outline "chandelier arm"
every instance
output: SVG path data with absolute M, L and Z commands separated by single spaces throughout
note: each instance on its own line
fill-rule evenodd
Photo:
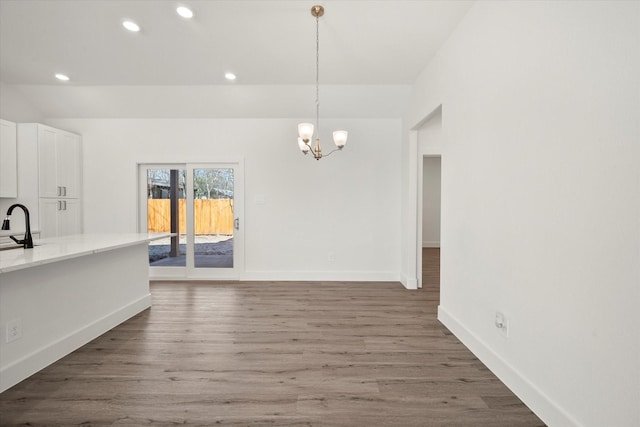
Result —
M 334 149 L 328 153 L 327 154 L 323 154 L 322 157 L 327 157 L 333 153 L 337 151 L 339 151 L 343 149 L 341 148 L 336 148 Z

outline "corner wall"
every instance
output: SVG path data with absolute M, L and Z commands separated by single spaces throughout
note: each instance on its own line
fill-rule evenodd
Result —
M 550 426 L 640 426 L 640 310 L 640 167 L 640 3 L 620 1 L 575 2 L 571 1 L 491 2 L 477 2 L 416 83 L 406 126 L 414 127 L 441 104 L 444 112 L 443 183 L 442 273 L 440 319 Z M 493 325 L 496 311 L 503 312 L 509 322 L 508 338 Z M 403 165 L 418 161 L 405 148 Z M 411 201 L 403 197 L 405 211 Z

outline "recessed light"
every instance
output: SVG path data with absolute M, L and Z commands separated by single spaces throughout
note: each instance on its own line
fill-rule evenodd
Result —
M 128 20 L 124 21 L 123 21 L 122 25 L 128 30 L 133 32 L 137 32 L 140 31 L 140 27 L 135 22 Z
M 228 72 L 225 74 L 225 78 L 228 80 L 232 81 L 236 79 L 236 75 L 234 73 Z
M 68 76 L 63 74 L 57 73 L 59 74 L 55 74 L 55 77 L 60 80 L 63 81 L 68 81 L 70 80 Z
M 181 6 L 176 9 L 176 10 L 178 14 L 184 18 L 190 19 L 191 18 L 194 16 L 193 11 L 187 7 L 183 6 Z

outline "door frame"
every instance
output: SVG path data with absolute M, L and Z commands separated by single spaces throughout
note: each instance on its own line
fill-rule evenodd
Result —
M 138 233 L 147 233 L 147 180 L 146 173 L 147 169 L 184 169 L 186 181 L 186 261 L 185 267 L 155 267 L 149 266 L 149 275 L 151 280 L 239 280 L 244 273 L 245 266 L 244 255 L 244 160 L 226 160 L 214 162 L 187 162 L 165 163 L 141 162 L 137 163 L 138 186 L 137 221 Z M 195 268 L 194 257 L 195 231 L 194 223 L 193 170 L 206 168 L 234 168 L 234 219 L 238 219 L 239 227 L 234 230 L 233 268 Z
M 186 174 L 186 192 L 191 197 L 186 198 L 186 208 L 187 216 L 186 221 L 187 231 L 186 235 L 187 243 L 187 279 L 213 280 L 215 279 L 238 280 L 244 271 L 244 195 L 243 162 L 200 162 L 198 163 L 187 163 Z M 193 170 L 198 169 L 234 169 L 234 186 L 233 209 L 234 224 L 233 243 L 233 268 L 195 268 L 195 235 L 193 185 Z M 237 220 L 238 228 L 234 227 Z
M 410 289 L 417 289 L 422 288 L 422 232 L 423 210 L 422 202 L 423 196 L 423 175 L 424 157 L 441 157 L 441 222 L 440 226 L 441 234 L 440 240 L 442 249 L 443 238 L 442 233 L 442 224 L 445 219 L 443 215 L 443 201 L 445 197 L 444 182 L 445 157 L 443 153 L 444 134 L 440 145 L 429 146 L 419 139 L 420 130 L 432 119 L 440 115 L 440 131 L 442 133 L 443 107 L 441 103 L 437 107 L 415 124 L 409 131 L 409 189 L 408 210 L 409 214 L 408 229 L 408 274 L 414 273 L 414 277 L 408 276 L 406 286 Z M 442 251 L 440 261 L 442 265 Z M 442 277 L 439 284 L 442 286 Z
M 441 227 L 442 217 L 442 154 L 427 154 L 419 150 L 418 165 L 418 180 L 417 184 L 418 188 L 418 194 L 417 208 L 418 212 L 417 219 L 417 241 L 418 243 L 416 261 L 417 267 L 417 285 L 419 289 L 423 287 L 423 276 L 422 271 L 423 267 L 422 256 L 424 246 L 422 238 L 423 238 L 424 206 L 424 158 L 436 158 L 440 159 L 441 172 L 440 175 L 440 187 L 441 191 L 440 204 L 440 216 L 441 220 L 439 226 L 441 235 L 442 225 Z M 440 242 L 443 240 L 440 236 Z

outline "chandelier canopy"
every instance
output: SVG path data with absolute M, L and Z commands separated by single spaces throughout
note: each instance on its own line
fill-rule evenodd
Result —
M 324 9 L 321 5 L 312 6 L 311 13 L 316 19 L 316 112 L 315 139 L 314 136 L 314 125 L 310 123 L 300 123 L 298 126 L 298 144 L 301 151 L 306 155 L 311 151 L 315 159 L 319 161 L 322 157 L 326 157 L 334 152 L 343 148 L 347 142 L 348 132 L 344 130 L 338 130 L 333 132 L 333 137 L 336 148 L 325 155 L 323 155 L 320 143 L 319 132 L 319 112 L 320 108 L 319 97 L 319 18 L 324 15 Z M 311 144 L 312 139 L 314 143 L 312 148 Z

